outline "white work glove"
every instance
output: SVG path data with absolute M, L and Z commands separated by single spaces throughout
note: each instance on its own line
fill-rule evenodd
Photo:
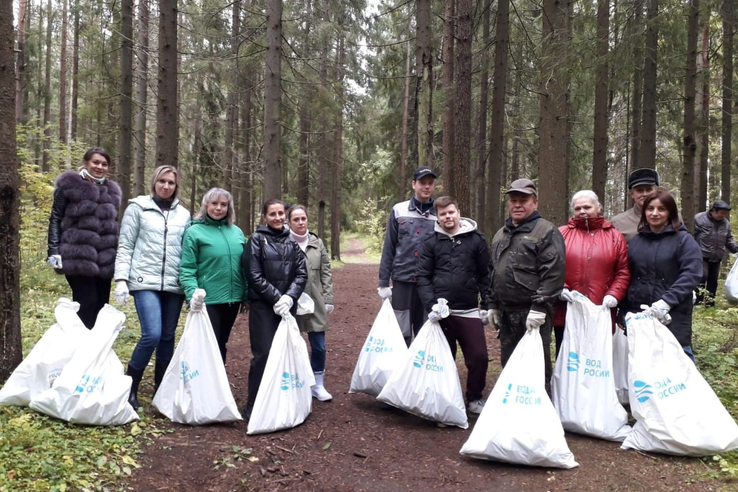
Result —
M 602 304 L 603 307 L 611 309 L 617 307 L 618 303 L 618 301 L 614 296 L 610 295 L 605 295 L 603 299 Z
M 529 332 L 534 329 L 538 329 L 546 322 L 546 313 L 541 312 L 533 310 L 530 310 L 527 317 L 526 322 L 526 327 Z
M 114 296 L 118 304 L 122 306 L 128 302 L 129 296 L 129 291 L 126 279 L 116 281 L 116 286 L 114 292 Z
M 325 304 L 326 314 L 331 314 L 334 310 L 334 304 Z
M 500 329 L 502 311 L 497 309 L 489 309 L 488 312 L 488 323 L 497 331 L 501 330 Z
M 276 314 L 283 317 L 288 314 L 293 304 L 293 299 L 289 296 L 285 294 L 281 296 L 274 306 L 273 309 Z
M 62 259 L 60 255 L 52 255 L 48 257 L 46 261 L 52 268 L 56 269 L 60 269 L 63 267 L 62 263 Z
M 575 302 L 575 300 L 574 293 L 567 288 L 564 288 L 560 294 L 559 297 L 560 300 L 570 302 Z
M 489 315 L 489 311 L 487 310 L 480 310 L 479 313 L 480 318 L 482 322 L 483 326 L 490 324 Z
M 392 297 L 392 287 L 387 286 L 389 287 L 379 287 L 378 290 L 378 294 L 382 300 L 384 300 Z
M 665 325 L 669 324 L 672 320 L 669 314 L 671 307 L 664 301 L 660 299 L 652 304 L 650 307 L 643 305 L 641 306 L 642 310 L 644 308 L 643 314 L 649 315 L 656 319 L 660 322 Z
M 428 317 L 430 321 L 438 322 L 441 319 L 448 317 L 450 313 L 450 311 L 447 305 L 447 300 L 443 298 L 439 298 L 437 304 L 433 305 Z
M 206 295 L 206 291 L 204 289 L 198 288 L 194 292 L 192 297 L 190 301 L 190 310 L 195 311 L 201 311 L 204 305 L 204 299 Z

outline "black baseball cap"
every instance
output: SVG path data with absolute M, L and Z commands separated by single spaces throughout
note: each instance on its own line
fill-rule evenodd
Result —
M 723 210 L 730 211 L 731 209 L 730 205 L 726 202 L 722 200 L 718 200 L 713 203 L 712 208 L 714 210 Z
M 413 180 L 417 180 L 421 179 L 426 176 L 431 176 L 435 179 L 437 177 L 434 171 L 431 167 L 425 166 L 419 166 L 414 172 L 413 176 Z
M 631 189 L 641 185 L 648 185 L 659 186 L 659 176 L 656 170 L 648 168 L 640 168 L 632 171 L 628 177 L 628 188 Z

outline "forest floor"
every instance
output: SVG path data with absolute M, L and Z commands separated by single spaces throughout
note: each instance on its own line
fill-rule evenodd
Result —
M 314 400 L 313 412 L 303 424 L 291 430 L 258 436 L 246 436 L 246 423 L 190 427 L 170 423 L 162 417 L 154 417 L 157 427 L 169 430 L 145 448 L 138 461 L 142 466 L 136 470 L 127 485 L 130 490 L 227 491 L 284 490 L 307 491 L 382 491 L 429 490 L 458 491 L 727 491 L 738 490 L 738 482 L 715 478 L 715 473 L 699 460 L 620 450 L 619 444 L 567 433 L 567 442 L 580 466 L 571 470 L 546 469 L 483 461 L 461 456 L 458 451 L 469 435 L 476 419 L 471 417 L 469 429 L 439 428 L 433 423 L 397 410 L 382 410 L 372 396 L 347 393 L 357 357 L 381 303 L 376 293 L 377 265 L 368 263 L 357 240 L 351 240 L 345 254 L 351 256 L 343 268 L 334 270 L 335 309 L 327 337 L 327 362 L 326 387 L 333 395 L 333 401 L 324 403 Z M 238 319 L 229 344 L 227 370 L 239 409 L 245 401 L 250 354 L 247 315 Z M 488 331 L 490 366 L 485 394 L 491 390 L 501 369 L 499 363 L 499 341 Z M 459 364 L 461 383 L 465 386 L 466 372 L 463 364 Z M 154 412 L 147 404 L 145 412 Z

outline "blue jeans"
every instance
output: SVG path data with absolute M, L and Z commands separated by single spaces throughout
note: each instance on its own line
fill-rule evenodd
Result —
M 689 346 L 684 346 L 682 347 L 687 356 L 692 360 L 692 362 L 696 364 L 695 358 L 693 353 L 691 345 L 687 345 Z
M 185 298 L 184 294 L 177 294 L 159 291 L 135 291 L 131 293 L 134 299 L 136 309 L 140 322 L 142 334 L 133 352 L 129 365 L 134 369 L 141 371 L 145 370 L 155 349 L 156 351 L 157 365 L 167 366 L 173 357 L 175 332 L 178 323 L 179 317 Z
M 324 372 L 325 368 L 326 353 L 325 336 L 325 332 L 308 332 L 308 338 L 311 348 L 311 366 L 314 373 Z

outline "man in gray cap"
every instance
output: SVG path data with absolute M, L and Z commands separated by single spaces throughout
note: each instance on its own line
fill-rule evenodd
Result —
M 379 277 L 378 294 L 382 299 L 391 298 L 393 307 L 408 347 L 414 334 L 416 335 L 426 320 L 427 314 L 418 295 L 416 267 L 425 239 L 434 233 L 436 214 L 432 197 L 436 175 L 432 168 L 423 165 L 414 171 L 412 185 L 414 194 L 410 200 L 395 204 L 389 217 L 379 269 Z
M 654 169 L 646 168 L 641 168 L 631 172 L 628 178 L 629 193 L 634 202 L 634 206 L 628 210 L 613 217 L 610 221 L 625 237 L 627 243 L 638 234 L 637 229 L 641 219 L 642 211 L 642 206 L 647 196 L 655 191 L 659 184 L 659 175 Z
M 565 276 L 565 246 L 563 238 L 557 227 L 545 220 L 537 210 L 537 188 L 530 179 L 519 179 L 512 182 L 506 193 L 509 216 L 504 225 L 494 236 L 491 246 L 490 273 L 492 290 L 488 322 L 498 329 L 501 345 L 501 361 L 503 368 L 527 330 L 539 329 L 543 343 L 546 386 L 549 390 L 552 367 L 550 351 L 553 313 L 552 304 L 559 296 L 564 286 Z
M 694 236 L 702 252 L 703 260 L 703 275 L 697 297 L 698 304 L 704 301 L 705 306 L 710 307 L 714 306 L 716 292 L 717 288 L 720 265 L 725 253 L 726 246 L 731 253 L 738 253 L 738 246 L 733 238 L 729 221 L 727 217 L 731 208 L 729 204 L 722 200 L 717 200 L 709 211 L 696 214 L 694 218 L 695 226 Z

